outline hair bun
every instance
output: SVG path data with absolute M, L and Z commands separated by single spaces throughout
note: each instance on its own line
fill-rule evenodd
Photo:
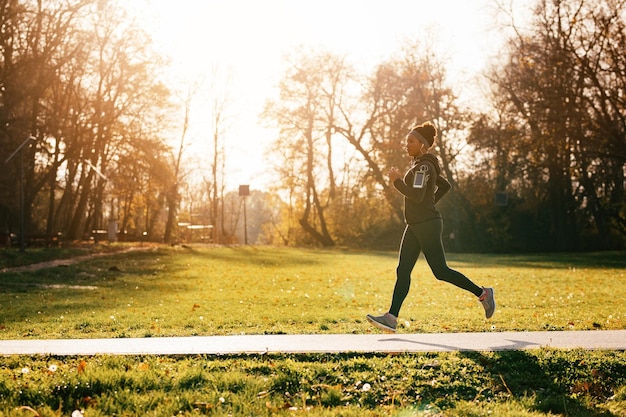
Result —
M 437 136 L 437 131 L 434 125 L 430 122 L 427 122 L 422 125 L 423 129 L 427 134 L 433 138 L 436 138 Z

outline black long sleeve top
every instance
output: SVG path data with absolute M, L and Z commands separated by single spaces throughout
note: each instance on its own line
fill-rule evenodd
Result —
M 394 181 L 393 185 L 404 197 L 404 216 L 407 224 L 416 224 L 437 218 L 441 218 L 441 215 L 434 205 L 451 189 L 450 183 L 445 178 L 440 175 L 441 170 L 436 157 L 431 154 L 425 154 L 414 159 L 412 165 L 403 178 L 399 178 Z

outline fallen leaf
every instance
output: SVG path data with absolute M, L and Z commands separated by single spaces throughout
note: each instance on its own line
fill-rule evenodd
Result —
M 28 406 L 22 406 L 17 409 L 22 410 L 24 410 L 31 411 L 35 416 L 39 417 L 41 416 L 37 411 L 32 408 Z

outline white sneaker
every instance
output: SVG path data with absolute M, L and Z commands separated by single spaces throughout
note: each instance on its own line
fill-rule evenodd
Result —
M 397 325 L 397 318 L 388 312 L 383 315 L 379 316 L 373 316 L 368 314 L 366 317 L 369 322 L 376 327 L 388 333 L 395 333 Z
M 485 314 L 487 319 L 491 318 L 494 313 L 496 308 L 496 304 L 494 294 L 494 288 L 487 288 L 483 287 L 483 292 L 479 299 L 485 310 Z

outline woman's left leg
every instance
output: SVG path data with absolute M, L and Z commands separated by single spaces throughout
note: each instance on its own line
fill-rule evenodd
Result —
M 394 288 L 391 305 L 389 311 L 393 316 L 398 317 L 400 309 L 409 291 L 411 283 L 411 274 L 420 254 L 420 248 L 418 240 L 408 225 L 407 225 L 404 232 L 401 243 L 398 258 L 398 264 L 396 270 L 396 282 Z

